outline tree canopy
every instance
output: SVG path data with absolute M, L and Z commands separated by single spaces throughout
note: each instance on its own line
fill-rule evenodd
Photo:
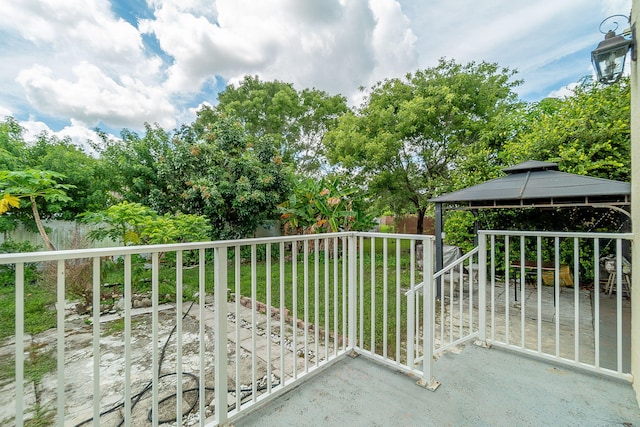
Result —
M 381 204 L 388 206 L 397 213 L 414 212 L 418 214 L 419 234 L 430 198 L 454 189 L 452 175 L 477 153 L 491 154 L 485 147 L 483 132 L 493 119 L 517 100 L 513 88 L 520 82 L 512 80 L 514 72 L 489 63 L 460 65 L 453 61 L 441 60 L 438 66 L 408 74 L 405 79 L 388 79 L 373 86 L 360 109 L 341 117 L 337 127 L 329 132 L 325 139 L 330 159 L 357 175 Z
M 241 123 L 234 118 L 207 109 L 200 112 L 193 126 L 183 127 L 172 139 L 173 148 L 157 161 L 158 187 L 150 195 L 150 204 L 161 213 L 185 213 L 202 215 L 209 219 L 212 227 L 212 239 L 222 239 L 248 237 L 266 220 L 277 218 L 277 205 L 286 198 L 290 185 L 290 174 L 270 137 L 250 138 Z
M 314 175 L 327 167 L 322 139 L 325 132 L 334 126 L 336 119 L 348 111 L 345 97 L 340 95 L 330 95 L 324 91 L 313 89 L 296 90 L 292 84 L 276 81 L 265 82 L 256 77 L 246 76 L 238 86 L 229 86 L 219 94 L 218 110 L 238 118 L 244 125 L 248 133 L 255 137 L 269 136 L 274 140 L 285 163 L 293 163 L 299 173 Z
M 558 162 L 560 169 L 566 172 L 624 181 L 630 181 L 630 89 L 628 77 L 612 85 L 603 85 L 587 80 L 576 87 L 572 96 L 561 99 L 545 99 L 537 103 L 530 104 L 527 109 L 516 112 L 515 116 L 505 120 L 521 124 L 503 147 L 503 157 L 508 164 L 513 164 L 530 159 Z

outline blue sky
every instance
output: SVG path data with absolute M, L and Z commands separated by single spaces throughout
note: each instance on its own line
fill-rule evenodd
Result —
M 436 65 L 439 58 L 446 57 L 462 63 L 487 60 L 517 70 L 524 83 L 517 91 L 522 99 L 529 101 L 566 94 L 577 81 L 592 74 L 590 52 L 602 38 L 597 27 L 607 15 L 629 13 L 632 0 L 454 0 L 440 2 L 409 0 L 84 0 L 37 0 L 6 2 L 0 15 L 0 116 L 14 116 L 32 136 L 43 130 L 81 142 L 95 137 L 94 127 L 117 135 L 122 128 L 142 130 L 145 122 L 156 123 L 168 130 L 192 121 L 201 103 L 215 104 L 217 92 L 251 74 L 263 79 L 290 82 L 300 89 L 313 87 L 348 97 L 350 105 L 358 105 L 362 98 L 359 87 L 371 87 L 375 82 Z

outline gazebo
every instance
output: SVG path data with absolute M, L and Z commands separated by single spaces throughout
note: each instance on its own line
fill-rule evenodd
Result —
M 536 161 L 532 160 L 504 169 L 506 176 L 488 181 L 466 189 L 446 194 L 429 200 L 436 204 L 435 232 L 436 236 L 436 272 L 443 268 L 443 206 L 448 205 L 457 210 L 477 210 L 481 209 L 586 207 L 614 209 L 629 216 L 631 187 L 630 183 L 606 179 L 560 172 L 557 163 Z

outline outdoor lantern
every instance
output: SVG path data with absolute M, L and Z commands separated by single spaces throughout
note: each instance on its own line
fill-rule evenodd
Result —
M 619 80 L 623 73 L 627 53 L 631 48 L 632 52 L 632 60 L 636 60 L 634 51 L 635 28 L 628 30 L 624 33 L 632 35 L 632 39 L 628 39 L 621 35 L 616 35 L 614 30 L 606 31 L 604 40 L 599 43 L 596 49 L 592 51 L 592 62 L 599 82 L 606 84 L 610 84 Z M 614 17 L 609 17 L 604 20 L 601 25 L 611 18 Z M 622 15 L 613 15 L 617 17 Z

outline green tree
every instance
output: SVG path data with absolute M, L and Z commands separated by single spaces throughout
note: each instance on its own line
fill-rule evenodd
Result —
M 5 117 L 5 120 L 0 122 L 0 170 L 17 170 L 27 168 L 24 160 L 27 156 L 27 147 L 23 137 L 24 130 L 13 117 Z
M 165 185 L 158 176 L 158 163 L 171 153 L 172 149 L 171 134 L 156 125 L 145 124 L 145 133 L 142 137 L 137 134 L 126 129 L 121 130 L 121 140 L 110 139 L 106 134 L 101 133 L 102 139 L 99 144 L 94 144 L 94 147 L 99 154 L 102 161 L 99 172 L 106 182 L 111 192 L 115 193 L 121 199 L 151 207 L 156 210 L 162 212 L 162 207 L 154 204 Z
M 605 86 L 589 81 L 585 81 L 577 87 L 572 95 L 564 99 L 544 100 L 531 106 L 519 120 L 527 124 L 516 129 L 515 135 L 505 146 L 502 156 L 508 164 L 515 164 L 528 159 L 557 162 L 560 169 L 566 172 L 624 181 L 630 181 L 630 90 L 628 77 L 615 84 Z
M 283 162 L 271 137 L 250 138 L 240 121 L 207 109 L 198 113 L 198 118 L 192 126 L 185 126 L 177 132 L 173 140 L 173 149 L 157 161 L 158 182 L 163 186 L 150 195 L 151 205 L 163 214 L 179 212 L 202 215 L 210 220 L 213 239 L 249 237 L 264 221 L 278 218 L 277 206 L 285 197 L 290 187 L 288 171 Z
M 54 212 L 57 218 L 65 220 L 74 220 L 77 215 L 87 211 L 104 209 L 107 205 L 109 198 L 109 192 L 108 181 L 101 168 L 101 160 L 88 154 L 84 150 L 73 143 L 70 138 L 60 139 L 43 131 L 34 142 L 29 144 L 25 158 L 29 168 L 40 170 L 54 171 L 64 175 L 63 183 L 69 186 L 66 192 L 70 199 L 64 206 L 62 210 Z M 46 217 L 52 215 L 47 211 L 40 213 Z
M 327 133 L 325 141 L 329 151 L 329 158 L 357 176 L 368 187 L 371 194 L 377 194 L 380 206 L 389 206 L 397 213 L 416 213 L 418 217 L 418 233 L 422 233 L 422 223 L 430 198 L 455 189 L 456 181 L 451 177 L 471 159 L 478 165 L 477 154 L 481 153 L 481 159 L 492 154 L 482 133 L 496 116 L 517 102 L 513 88 L 520 82 L 512 80 L 514 72 L 490 63 L 460 65 L 443 59 L 436 67 L 408 74 L 405 79 L 391 79 L 378 83 L 373 87 L 359 110 L 341 117 L 337 128 Z
M 345 97 L 338 95 L 332 96 L 323 91 L 312 89 L 296 90 L 292 84 L 278 81 L 264 82 L 257 77 L 246 76 L 237 87 L 229 86 L 219 94 L 218 110 L 238 118 L 244 125 L 249 134 L 255 137 L 270 136 L 275 142 L 284 161 L 294 163 L 299 172 L 305 174 L 316 174 L 327 167 L 322 139 L 326 131 L 334 126 L 338 118 L 348 111 Z
M 11 207 L 20 208 L 24 199 L 28 200 L 27 205 L 30 205 L 37 228 L 48 250 L 56 250 L 50 240 L 42 223 L 38 207 L 38 200 L 46 202 L 50 211 L 58 211 L 62 210 L 63 205 L 71 200 L 65 192 L 73 186 L 57 182 L 64 179 L 64 175 L 52 171 L 30 170 L 20 171 L 0 171 L 0 193 L 2 197 L 0 201 L 0 215 L 6 213 Z

